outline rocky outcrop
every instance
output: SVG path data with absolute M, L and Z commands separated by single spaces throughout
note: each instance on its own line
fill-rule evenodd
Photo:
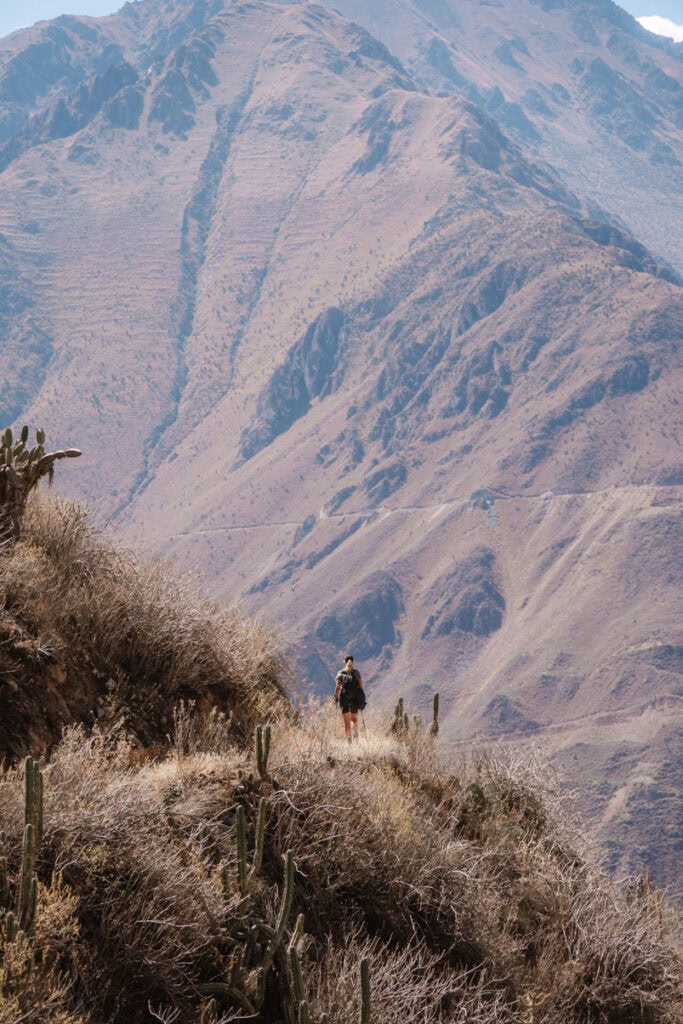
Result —
M 329 394 L 335 387 L 334 374 L 343 350 L 343 329 L 345 318 L 341 309 L 331 307 L 318 316 L 303 336 L 291 349 L 284 364 L 276 370 L 257 402 L 256 414 L 250 426 L 242 434 L 240 448 L 242 459 L 249 459 L 268 445 L 308 411 L 313 400 Z
M 433 609 L 422 632 L 422 639 L 450 635 L 459 631 L 482 638 L 487 637 L 501 627 L 505 608 L 505 600 L 497 585 L 494 572 L 495 556 L 490 549 L 481 546 L 473 550 L 469 557 L 458 563 L 446 574 L 438 579 L 429 590 L 427 605 Z
M 357 659 L 366 659 L 378 656 L 386 646 L 396 646 L 400 641 L 398 622 L 404 610 L 402 589 L 397 579 L 389 573 L 378 571 L 363 581 L 362 593 L 359 597 L 340 607 L 332 614 L 323 616 L 314 632 L 317 639 L 334 645 L 337 649 L 348 648 Z
M 521 704 L 505 694 L 497 694 L 488 704 L 482 717 L 485 730 L 490 735 L 510 735 L 519 734 L 523 735 L 538 732 L 540 727 L 537 722 L 527 717 Z
M 68 99 L 60 99 L 53 105 L 29 120 L 25 127 L 0 149 L 0 172 L 27 150 L 58 139 L 66 138 L 81 130 L 103 110 L 108 114 L 110 122 L 119 127 L 136 128 L 142 108 L 142 94 L 134 87 L 138 80 L 138 74 L 130 64 L 123 62 L 84 83 Z M 120 95 L 124 89 L 127 93 L 122 99 Z
M 160 122 L 164 132 L 184 136 L 195 125 L 196 102 L 208 99 L 210 88 L 218 83 L 212 62 L 215 56 L 215 46 L 210 33 L 201 36 L 178 48 L 167 66 L 163 76 L 154 88 L 149 120 Z

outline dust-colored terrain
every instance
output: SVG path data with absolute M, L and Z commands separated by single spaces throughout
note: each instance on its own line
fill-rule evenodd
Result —
M 363 29 L 360 5 L 193 3 L 144 0 L 107 19 L 65 18 L 9 37 L 0 53 L 0 322 L 7 371 L 0 385 L 2 422 L 44 423 L 59 444 L 77 444 L 85 453 L 68 484 L 135 546 L 199 569 L 213 592 L 285 626 L 299 673 L 325 693 L 343 647 L 352 646 L 376 703 L 390 706 L 400 693 L 422 710 L 439 689 L 451 742 L 479 734 L 547 748 L 580 787 L 618 869 L 648 863 L 668 882 L 680 844 L 672 829 L 679 801 L 681 486 L 680 347 L 683 324 L 680 199 L 681 183 L 681 48 L 655 41 L 609 3 L 507 1 L 503 4 L 374 4 Z

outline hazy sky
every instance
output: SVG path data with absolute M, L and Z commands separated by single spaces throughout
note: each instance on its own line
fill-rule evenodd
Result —
M 65 13 L 99 16 L 111 13 L 123 6 L 122 0 L 0 0 L 0 37 L 8 34 L 18 28 L 33 24 L 38 20 L 51 19 Z M 683 26 L 683 0 L 615 0 L 625 9 L 635 17 L 648 16 L 659 16 L 667 19 L 679 26 Z

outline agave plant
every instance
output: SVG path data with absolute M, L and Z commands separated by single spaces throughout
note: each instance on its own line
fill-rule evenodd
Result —
M 41 429 L 36 430 L 35 445 L 29 446 L 29 428 L 24 424 L 19 437 L 15 440 L 11 429 L 7 428 L 2 434 L 0 442 L 0 541 L 7 542 L 19 538 L 22 518 L 28 496 L 45 476 L 52 483 L 55 461 L 64 458 L 74 458 L 81 455 L 81 451 L 74 448 L 49 452 L 45 451 L 45 432 Z

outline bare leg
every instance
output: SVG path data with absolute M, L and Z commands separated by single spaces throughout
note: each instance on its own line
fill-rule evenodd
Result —
M 343 719 L 344 723 L 345 735 L 348 741 L 351 742 L 352 730 L 352 720 L 354 717 L 351 712 L 343 712 Z
M 351 720 L 351 734 L 352 738 L 357 740 L 359 735 L 358 730 L 357 717 L 357 713 L 351 712 L 349 716 Z

